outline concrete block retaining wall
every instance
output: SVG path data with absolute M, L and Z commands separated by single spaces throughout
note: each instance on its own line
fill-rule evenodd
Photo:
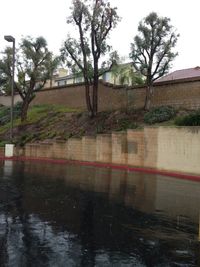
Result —
M 198 76 L 197 78 L 190 78 L 177 81 L 171 81 L 154 84 L 154 92 L 152 100 L 152 106 L 170 105 L 176 108 L 179 107 L 193 109 L 200 108 L 200 80 Z M 117 110 L 123 108 L 143 108 L 146 94 L 146 87 L 141 87 L 127 88 L 127 86 L 117 86 L 110 84 L 104 84 L 100 82 L 99 85 L 99 101 L 98 105 L 100 111 L 109 110 Z M 59 87 L 47 88 L 36 92 L 36 96 L 30 105 L 47 104 L 51 104 L 64 105 L 68 107 L 84 110 L 86 109 L 85 96 L 85 89 L 84 84 L 73 84 Z M 10 96 L 0 96 L 0 104 L 10 106 L 11 101 Z M 20 95 L 15 95 L 15 103 L 21 100 Z
M 200 108 L 200 100 L 199 96 L 200 92 L 200 81 L 198 76 L 198 79 L 187 79 L 162 83 L 158 83 L 154 85 L 154 92 L 152 100 L 152 106 L 170 105 L 176 107 L 174 108 L 180 107 L 192 109 Z M 107 110 L 114 110 L 122 108 L 143 108 L 145 99 L 146 91 L 146 87 L 141 87 L 129 88 L 121 86 L 109 85 L 99 83 L 99 101 L 98 105 L 100 111 Z M 31 105 L 40 104 L 61 104 L 71 108 L 86 109 L 85 96 L 85 89 L 83 84 L 79 84 L 73 85 L 66 85 L 66 87 L 56 87 L 49 89 L 45 89 L 37 92 L 35 97 L 31 104 Z M 8 102 L 10 103 L 10 99 Z
M 127 132 L 114 132 L 111 134 L 100 134 L 95 137 L 85 136 L 82 138 L 71 138 L 66 141 L 59 141 L 51 143 L 47 143 L 27 144 L 24 149 L 20 148 L 15 148 L 15 156 L 21 156 L 39 158 L 54 158 L 93 162 L 101 162 L 140 167 L 169 171 L 191 173 L 196 174 L 200 174 L 200 127 L 147 127 L 140 130 L 127 130 Z

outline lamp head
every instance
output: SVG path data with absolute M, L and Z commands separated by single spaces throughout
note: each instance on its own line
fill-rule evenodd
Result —
M 9 42 L 13 42 L 14 43 L 15 42 L 15 38 L 13 36 L 9 35 L 5 35 L 4 38 L 5 40 Z

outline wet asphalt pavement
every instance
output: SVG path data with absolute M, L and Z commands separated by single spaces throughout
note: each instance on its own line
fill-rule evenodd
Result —
M 66 165 L 26 162 L 13 162 L 8 161 L 0 163 L 0 266 L 18 267 L 63 266 L 117 266 L 159 267 L 178 266 L 185 267 L 200 266 L 200 250 L 198 241 L 200 201 L 200 182 L 194 182 L 162 176 L 114 170 L 103 168 L 87 167 L 75 165 Z

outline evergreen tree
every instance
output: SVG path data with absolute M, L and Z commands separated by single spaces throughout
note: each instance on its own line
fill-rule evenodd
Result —
M 170 19 L 166 17 L 160 17 L 154 12 L 152 12 L 139 23 L 138 30 L 139 34 L 135 36 L 134 41 L 131 45 L 131 51 L 130 56 L 133 61 L 133 64 L 136 70 L 140 71 L 142 75 L 146 76 L 146 96 L 144 108 L 147 110 L 150 108 L 153 91 L 153 82 L 159 78 L 167 73 L 171 65 L 171 63 L 177 55 L 177 53 L 172 51 L 175 46 L 179 35 L 175 33 L 174 27 L 170 25 Z
M 58 58 L 54 58 L 52 54 L 48 49 L 46 40 L 42 36 L 35 39 L 29 37 L 25 37 L 22 41 L 18 50 L 16 54 L 16 76 L 17 78 L 14 85 L 14 90 L 19 93 L 22 99 L 21 121 L 25 121 L 27 117 L 27 113 L 29 105 L 34 98 L 37 91 L 42 89 L 46 83 L 47 79 L 51 79 L 53 72 L 56 68 L 59 63 Z M 0 87 L 3 92 L 10 93 L 12 74 L 12 49 L 6 48 L 3 53 L 3 57 L 0 61 L 0 80 L 1 84 Z

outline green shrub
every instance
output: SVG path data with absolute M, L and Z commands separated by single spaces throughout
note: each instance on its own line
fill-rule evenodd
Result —
M 170 106 L 159 106 L 161 107 L 157 107 L 153 108 L 148 112 L 144 115 L 144 122 L 148 124 L 152 124 L 162 122 L 167 121 L 171 119 L 175 116 L 176 112 L 174 108 Z
M 138 128 L 138 126 L 134 121 L 132 122 L 129 121 L 124 119 L 124 120 L 119 121 L 118 129 L 115 130 L 119 131 L 123 131 L 129 129 L 134 129 Z
M 0 109 L 0 125 L 3 125 L 10 121 L 10 109 L 9 107 L 1 106 Z
M 22 102 L 18 102 L 14 105 L 13 112 L 14 118 L 18 118 L 20 116 L 22 107 Z
M 8 123 L 9 121 L 10 123 L 10 107 L 1 106 L 0 109 L 0 125 L 4 125 Z M 18 102 L 18 103 L 14 105 L 13 110 L 13 117 L 14 119 L 19 117 L 21 112 L 22 103 Z
M 175 124 L 178 126 L 200 126 L 200 109 L 188 115 L 182 116 L 184 117 L 179 117 L 175 120 Z
M 9 143 L 8 139 L 7 141 L 3 140 L 5 141 L 0 141 L 0 147 L 5 147 L 5 145 Z
M 96 134 L 100 134 L 104 132 L 104 125 L 102 124 L 98 124 L 96 127 Z

